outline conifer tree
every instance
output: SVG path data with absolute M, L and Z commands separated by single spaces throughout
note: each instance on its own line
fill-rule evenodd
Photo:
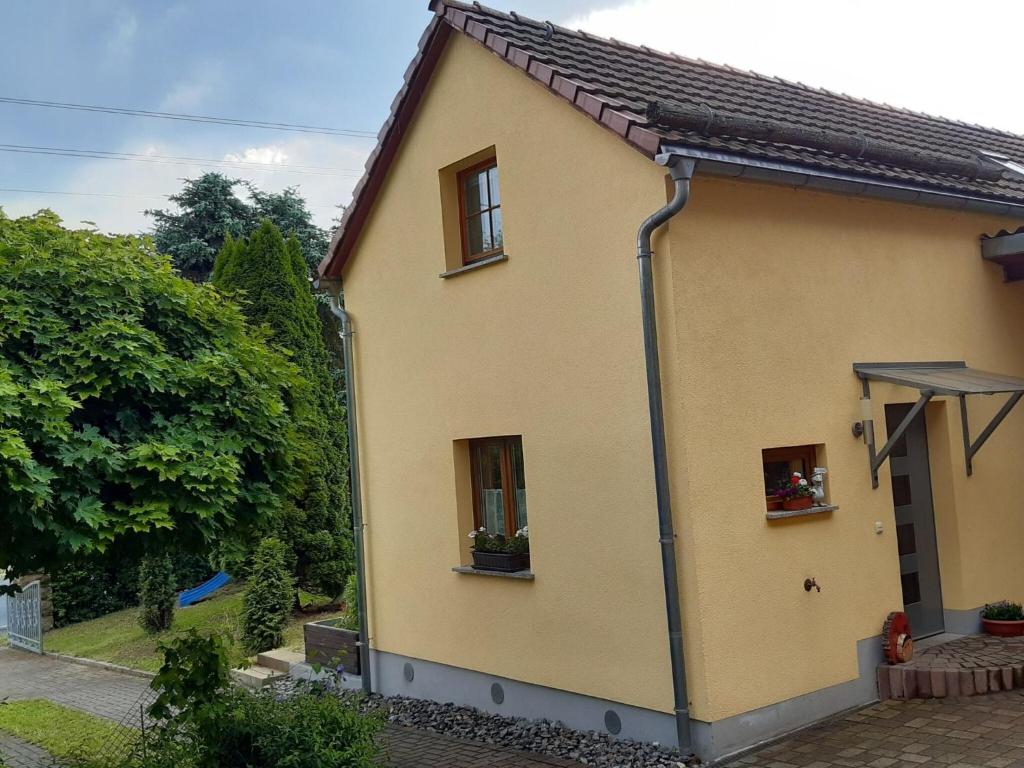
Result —
M 295 364 L 301 369 L 303 381 L 291 391 L 300 447 L 295 458 L 299 479 L 285 505 L 278 535 L 292 551 L 297 584 L 304 589 L 333 597 L 339 595 L 353 566 L 348 491 L 345 413 L 335 395 L 315 300 L 309 288 L 305 263 L 299 244 L 293 237 L 286 242 L 277 228 L 266 219 L 248 240 L 227 240 L 217 259 L 214 269 L 216 287 L 239 298 L 246 314 L 255 323 L 268 325 L 272 342 L 290 353 Z

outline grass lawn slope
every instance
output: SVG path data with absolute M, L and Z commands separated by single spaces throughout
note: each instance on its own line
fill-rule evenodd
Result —
M 139 608 L 132 608 L 49 632 L 44 637 L 44 647 L 47 652 L 94 659 L 156 673 L 162 662 L 162 657 L 157 648 L 158 643 L 169 641 L 177 634 L 193 628 L 203 634 L 218 633 L 232 637 L 234 641 L 230 648 L 232 666 L 237 666 L 246 656 L 240 641 L 242 622 L 242 588 L 237 586 L 220 591 L 209 600 L 184 609 L 176 610 L 172 630 L 156 635 L 146 635 L 139 623 Z M 301 649 L 303 642 L 302 624 L 338 615 L 335 611 L 296 615 L 291 619 L 286 631 L 285 645 L 290 648 Z

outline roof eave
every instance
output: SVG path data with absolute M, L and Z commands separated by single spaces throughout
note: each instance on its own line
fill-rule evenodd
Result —
M 697 172 L 733 178 L 739 178 L 811 189 L 953 209 L 959 209 L 998 215 L 1024 215 L 1024 203 L 1013 203 L 1002 199 L 985 197 L 909 183 L 838 171 L 794 163 L 789 163 L 667 142 L 662 144 L 660 152 L 698 159 Z

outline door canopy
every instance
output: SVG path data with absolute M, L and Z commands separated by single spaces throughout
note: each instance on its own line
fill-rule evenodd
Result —
M 964 361 L 946 362 L 894 363 L 855 363 L 852 367 L 862 383 L 862 407 L 863 421 L 854 423 L 854 435 L 863 436 L 869 453 L 872 488 L 878 488 L 878 471 L 914 419 L 934 396 L 955 397 L 959 398 L 967 476 L 973 473 L 973 457 L 1024 395 L 1024 379 L 969 368 Z M 919 390 L 920 397 L 880 450 L 876 451 L 870 385 L 871 380 L 882 381 Z M 967 395 L 991 395 L 1003 394 L 1010 395 L 1001 408 L 975 439 L 971 441 L 966 402 Z

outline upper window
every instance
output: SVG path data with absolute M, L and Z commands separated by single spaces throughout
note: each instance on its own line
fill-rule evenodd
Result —
M 512 537 L 518 531 L 527 527 L 527 513 L 522 441 L 520 436 L 473 439 L 469 443 L 473 486 L 474 528 L 484 527 L 489 533 Z
M 503 243 L 502 216 L 497 161 L 492 158 L 458 173 L 463 264 L 467 264 L 502 253 Z

